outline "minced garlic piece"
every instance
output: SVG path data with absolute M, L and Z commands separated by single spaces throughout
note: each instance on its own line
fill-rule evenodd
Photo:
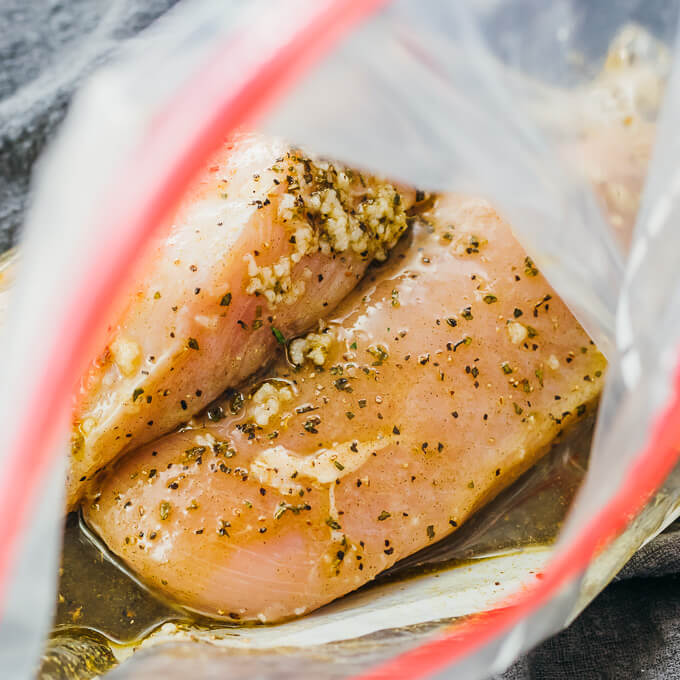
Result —
M 348 170 L 338 170 L 330 163 L 312 161 L 294 152 L 288 152 L 285 162 L 272 166 L 272 172 L 281 174 L 273 191 L 270 187 L 264 198 L 275 205 L 276 216 L 290 226 L 290 243 L 294 245 L 292 252 L 281 257 L 273 264 L 259 266 L 251 254 L 244 256 L 248 266 L 247 294 L 263 295 L 270 304 L 284 303 L 291 304 L 299 299 L 305 290 L 305 282 L 294 280 L 293 267 L 306 255 L 319 251 L 326 255 L 351 251 L 367 259 L 385 260 L 389 251 L 407 227 L 406 216 L 400 195 L 393 186 L 383 181 Z M 255 200 L 254 204 L 265 205 L 265 200 Z
M 325 362 L 332 341 L 332 337 L 327 333 L 309 333 L 306 337 L 293 340 L 289 346 L 289 357 L 292 363 L 298 366 L 302 365 L 307 357 L 317 366 L 322 366 Z
M 244 258 L 248 263 L 248 273 L 250 280 L 246 288 L 247 294 L 262 294 L 271 305 L 283 302 L 290 305 L 297 300 L 305 291 L 305 281 L 293 281 L 291 274 L 291 257 L 281 257 L 278 262 L 270 266 L 257 266 L 252 254 L 247 254 Z
M 548 367 L 553 370 L 557 370 L 558 369 L 560 365 L 559 361 L 555 355 L 551 354 L 548 358 L 547 363 Z
M 299 262 L 305 254 L 312 252 L 316 245 L 312 228 L 306 225 L 302 225 L 296 228 L 295 235 L 296 246 L 294 252 L 291 256 L 291 260 L 295 263 Z
M 452 250 L 457 256 L 474 255 L 479 253 L 482 248 L 488 244 L 487 239 L 479 237 L 473 234 L 465 232 L 454 235 L 452 235 L 449 231 L 447 240 L 450 240 Z
M 397 439 L 397 435 L 389 434 L 385 436 L 380 435 L 372 440 L 335 443 L 332 449 L 322 449 L 312 456 L 301 457 L 286 447 L 277 445 L 262 451 L 250 464 L 250 474 L 262 484 L 275 488 L 285 494 L 293 493 L 302 487 L 295 481 L 299 477 L 312 479 L 321 484 L 335 484 L 337 480 L 358 470 L 376 452 L 384 449 Z M 368 478 L 363 478 L 361 482 L 368 485 Z
M 215 444 L 216 440 L 214 436 L 208 432 L 204 434 L 200 434 L 195 437 L 195 442 L 196 446 L 204 446 L 210 448 Z
M 525 340 L 528 335 L 528 331 L 526 327 L 522 324 L 518 322 L 512 322 L 507 325 L 508 332 L 511 342 L 514 344 L 519 344 Z
M 252 417 L 255 423 L 260 426 L 264 426 L 268 424 L 269 420 L 279 412 L 283 403 L 289 401 L 293 398 L 293 393 L 290 387 L 284 385 L 279 388 L 274 384 L 270 382 L 266 382 L 253 394 L 252 399 L 253 406 Z
M 279 201 L 277 212 L 278 216 L 285 222 L 293 220 L 296 216 L 295 199 L 292 194 L 284 194 Z
M 135 372 L 139 364 L 141 356 L 141 350 L 138 344 L 133 341 L 125 339 L 118 335 L 110 346 L 111 353 L 114 361 L 125 376 L 130 376 Z
M 400 196 L 392 185 L 378 183 L 376 187 L 368 187 L 366 194 L 354 209 L 350 196 L 339 188 L 324 189 L 311 195 L 309 202 L 311 212 L 321 217 L 319 244 L 323 253 L 352 251 L 365 257 L 371 256 L 380 261 L 385 260 L 388 253 L 406 228 L 406 216 L 401 203 Z
M 357 211 L 358 230 L 355 226 L 351 237 L 353 249 L 357 252 L 362 252 L 363 248 L 359 246 L 356 238 L 359 233 L 363 234 L 362 238 L 366 238 L 362 225 L 368 226 L 368 235 L 373 239 L 366 244 L 368 248 L 374 247 L 374 257 L 379 261 L 384 261 L 387 257 L 388 253 L 406 228 L 406 217 L 400 202 L 395 204 L 399 196 L 393 186 L 385 184 L 378 187 L 373 198 L 369 198 L 361 202 Z

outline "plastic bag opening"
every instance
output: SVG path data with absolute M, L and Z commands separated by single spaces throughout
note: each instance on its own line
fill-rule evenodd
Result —
M 476 8 L 435 5 L 426 13 L 414 3 L 395 2 L 354 34 L 266 123 L 270 128 L 364 166 L 390 170 L 398 178 L 441 189 L 451 187 L 480 190 L 498 202 L 541 269 L 612 358 L 616 339 L 627 348 L 643 342 L 639 329 L 625 327 L 616 337 L 615 314 L 624 319 L 630 303 L 625 296 L 639 287 L 651 270 L 650 236 L 661 234 L 673 215 L 652 210 L 668 187 L 657 173 L 655 191 L 646 193 L 642 220 L 633 241 L 630 273 L 624 274 L 623 255 L 590 189 L 558 149 L 578 134 L 570 126 L 583 112 L 577 107 L 564 124 L 546 117 L 546 112 L 565 101 L 563 91 L 524 78 L 514 79 L 508 68 L 548 62 L 541 48 L 517 61 L 517 44 L 507 44 L 501 57 L 488 46 L 511 30 L 489 34 L 490 27 L 503 25 L 493 7 Z M 101 227 L 93 230 L 101 257 L 84 273 L 70 268 L 65 256 L 97 210 L 98 192 L 74 213 L 72 194 L 48 195 L 36 206 L 31 223 L 38 225 L 59 214 L 65 229 L 46 242 L 37 226 L 26 230 L 26 262 L 48 263 L 57 251 L 65 254 L 64 261 L 45 271 L 45 279 L 18 281 L 14 311 L 26 305 L 42 313 L 29 318 L 9 310 L 13 331 L 7 356 L 20 357 L 30 348 L 34 353 L 33 376 L 19 376 L 23 361 L 8 367 L 6 385 L 22 385 L 26 393 L 12 390 L 3 413 L 36 412 L 29 389 L 49 379 L 54 389 L 41 391 L 42 420 L 11 431 L 17 438 L 6 447 L 5 495 L 17 520 L 27 511 L 31 488 L 18 486 L 16 479 L 36 480 L 46 472 L 50 447 L 66 429 L 66 408 L 62 399 L 82 367 L 80 347 L 93 346 L 87 331 L 121 285 L 129 265 L 180 192 L 226 130 L 263 112 L 271 97 L 291 85 L 294 72 L 330 46 L 327 25 L 334 23 L 334 39 L 375 7 L 366 3 L 300 3 L 299 12 L 270 15 L 272 21 L 209 56 L 208 67 L 167 105 L 149 101 L 141 119 L 129 99 L 129 82 L 112 77 L 75 110 L 65 136 L 81 137 L 82 178 L 86 178 L 89 159 L 85 130 L 94 131 L 87 104 L 99 112 L 115 91 L 131 106 L 115 120 L 119 134 L 111 137 L 108 177 L 122 176 L 131 157 L 137 182 L 123 181 Z M 672 327 L 644 366 L 657 377 L 648 387 L 655 396 L 645 421 L 658 423 L 630 442 L 630 466 L 622 471 L 620 484 L 595 499 L 603 509 L 591 522 L 580 527 L 537 584 L 512 607 L 494 610 L 376 673 L 413 677 L 435 670 L 495 637 L 543 603 L 555 603 L 499 643 L 465 662 L 476 676 L 508 664 L 520 649 L 563 623 L 565 603 L 571 599 L 566 583 L 581 572 L 602 542 L 615 534 L 670 470 L 675 457 L 677 394 L 666 400 L 669 388 L 664 369 L 674 365 L 677 334 Z M 632 353 L 611 382 L 621 427 L 616 436 L 625 439 L 626 412 L 636 412 L 632 394 L 643 372 L 630 370 Z M 206 46 L 221 45 L 224 13 L 205 6 L 191 25 Z M 558 3 L 536 20 L 576 27 L 577 3 Z M 51 349 L 61 357 L 56 363 L 36 341 L 50 325 L 58 329 Z M 42 171 L 46 184 L 70 149 L 65 142 Z M 569 70 L 538 74 L 552 86 L 568 84 Z M 670 295 L 653 310 L 674 320 L 674 301 Z M 67 283 L 47 296 L 44 285 L 48 275 Z M 7 525 L 3 548 L 17 535 L 18 523 Z M 240 81 L 234 82 L 236 67 L 225 73 L 223 63 L 243 64 Z M 611 453 L 613 443 L 607 430 L 597 444 Z M 354 126 L 348 111 L 360 110 L 363 127 Z M 82 239 L 80 256 L 93 248 L 92 237 Z M 395 138 L 407 140 L 398 149 L 386 143 Z M 337 89 L 321 86 L 330 73 Z M 663 270 L 656 281 L 665 276 L 672 291 L 671 272 Z M 658 128 L 672 135 L 663 116 Z M 402 80 L 409 84 L 411 97 L 404 96 Z M 528 186 L 535 188 L 536 196 L 520 191 Z M 71 304 L 56 304 L 57 293 Z M 205 102 L 222 104 L 206 110 Z M 353 82 L 346 72 L 362 76 Z M 500 119 L 497 111 L 514 113 Z M 645 441 L 643 454 L 634 455 Z

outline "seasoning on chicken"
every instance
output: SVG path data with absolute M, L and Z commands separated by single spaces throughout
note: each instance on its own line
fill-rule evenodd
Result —
M 564 429 L 590 409 L 603 383 L 604 358 L 513 237 L 508 225 L 484 201 L 451 195 L 438 201 L 409 238 L 395 249 L 388 263 L 370 274 L 319 330 L 288 343 L 289 362 L 278 361 L 265 379 L 221 399 L 185 429 L 162 438 L 119 460 L 84 504 L 85 519 L 139 577 L 189 609 L 230 621 L 274 621 L 306 613 L 364 584 L 403 557 L 445 537 L 543 455 Z
M 383 180 L 330 163 L 314 160 L 276 140 L 246 134 L 227 144 L 188 194 L 168 235 L 158 244 L 147 273 L 130 295 L 127 307 L 112 328 L 111 340 L 83 380 L 74 429 L 68 481 L 68 506 L 73 507 L 88 480 L 114 458 L 179 426 L 229 387 L 239 383 L 268 362 L 278 341 L 306 330 L 327 313 L 358 283 L 371 259 L 383 260 L 406 228 L 406 212 L 416 192 L 402 192 Z

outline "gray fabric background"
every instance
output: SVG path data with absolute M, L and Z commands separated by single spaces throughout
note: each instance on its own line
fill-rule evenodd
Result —
M 178 0 L 0 0 L 0 252 L 16 242 L 28 197 L 28 183 L 32 165 L 66 112 L 70 96 L 80 79 L 115 50 L 117 46 L 150 24 Z M 680 678 L 680 524 L 675 524 L 635 556 L 618 577 L 567 630 L 547 641 L 521 659 L 503 676 L 503 680 L 541 680 L 605 678 Z

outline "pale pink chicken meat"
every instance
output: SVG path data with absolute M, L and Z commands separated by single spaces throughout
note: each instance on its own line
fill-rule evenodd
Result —
M 233 395 L 220 403 L 224 419 L 215 422 L 215 408 L 191 422 L 189 428 L 166 436 L 118 460 L 83 504 L 85 519 L 111 549 L 148 584 L 191 610 L 232 621 L 274 621 L 306 613 L 364 584 L 403 557 L 447 535 L 540 457 L 564 428 L 588 411 L 601 389 L 605 360 L 514 238 L 508 226 L 486 202 L 459 196 L 439 198 L 406 242 L 399 244 L 386 264 L 371 273 L 328 319 L 323 329 L 288 343 L 289 362 L 280 359 L 265 376 L 242 389 L 243 403 Z
M 587 129 L 578 143 L 570 147 L 567 154 L 593 186 L 597 198 L 614 231 L 613 232 L 622 248 L 627 251 L 630 245 L 640 202 L 641 192 L 645 179 L 654 141 L 654 126 L 644 121 L 626 118 L 622 121 L 612 121 L 598 126 L 594 125 Z
M 110 329 L 110 342 L 84 378 L 75 420 L 67 486 L 67 504 L 72 508 L 92 476 L 114 458 L 179 426 L 229 387 L 239 383 L 269 361 L 280 333 L 288 335 L 305 331 L 330 310 L 358 283 L 371 259 L 383 259 L 406 228 L 405 210 L 413 203 L 414 192 L 399 190 L 381 179 L 307 157 L 278 140 L 243 134 L 225 145 L 186 196 L 167 235 L 158 242 L 144 275 L 130 294 L 128 306 Z

